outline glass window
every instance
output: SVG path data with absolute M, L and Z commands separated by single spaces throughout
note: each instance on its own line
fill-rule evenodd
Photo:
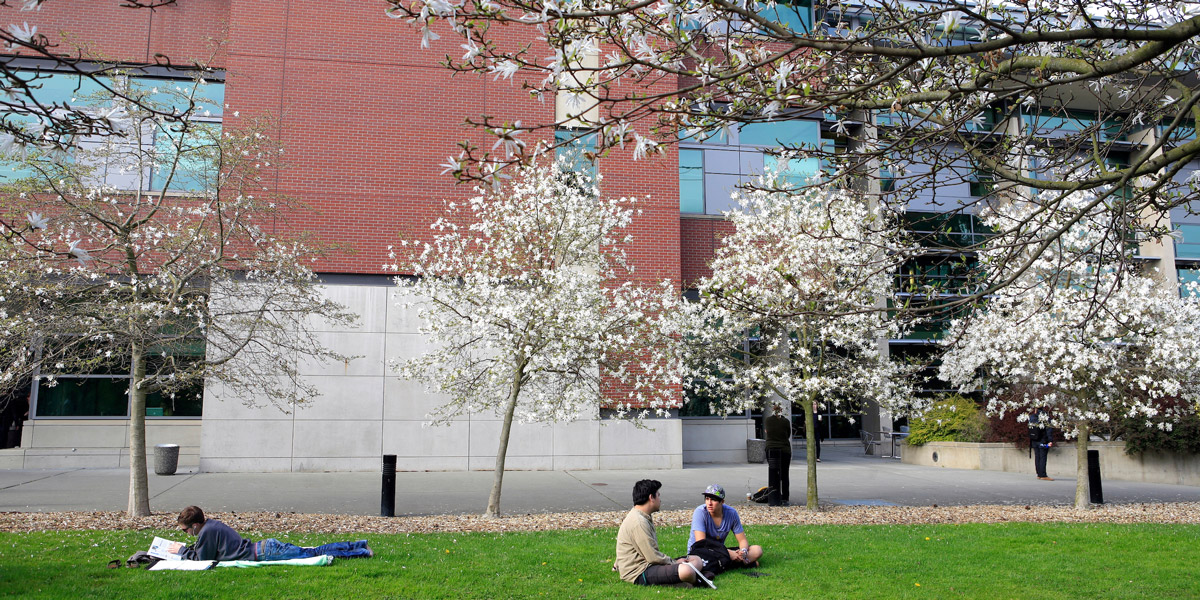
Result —
M 679 149 L 679 180 L 680 212 L 685 213 L 704 213 L 704 170 L 703 151 L 696 149 Z
M 780 170 L 788 182 L 801 185 L 818 172 L 819 161 L 815 159 L 792 159 L 785 165 L 779 164 L 778 153 L 780 148 L 799 149 L 816 149 L 821 142 L 819 121 L 807 120 L 783 120 L 761 123 L 744 124 L 740 127 L 720 131 L 702 142 L 694 137 L 681 137 L 682 143 L 693 145 L 703 143 L 701 147 L 680 147 L 680 206 L 683 213 L 720 214 L 730 207 L 729 196 L 738 186 L 747 184 L 755 177 L 762 175 L 764 168 L 769 166 Z
M 1193 297 L 1184 286 L 1191 284 L 1195 284 L 1200 285 L 1200 266 L 1177 267 L 1177 274 L 1181 297 Z
M 820 126 L 817 121 L 790 120 L 782 121 L 755 123 L 743 125 L 740 131 L 740 144 L 745 145 L 757 145 L 761 146 L 815 149 L 820 140 Z
M 594 182 L 597 176 L 595 158 L 598 138 L 596 132 L 587 133 L 578 130 L 563 128 L 555 131 L 556 159 L 568 163 L 572 171 L 588 175 Z
M 1200 259 L 1200 224 L 1176 224 L 1174 227 L 1178 234 L 1175 243 L 1175 254 L 1177 258 L 1189 258 Z
M 52 387 L 46 378 L 38 381 L 35 417 L 128 417 L 128 378 L 87 377 L 83 378 L 69 377 L 60 377 Z
M 761 16 L 779 24 L 796 33 L 807 34 L 811 32 L 812 24 L 812 4 L 810 0 L 779 0 L 774 7 L 764 8 L 757 13 Z
M 982 242 L 988 233 L 987 229 L 974 215 L 957 213 L 939 213 L 910 211 L 904 215 L 905 229 L 915 243 L 925 247 L 938 248 L 950 247 L 957 248 L 972 246 Z
M 1053 111 L 1048 111 L 1037 114 L 1027 114 L 1022 116 L 1023 121 L 1033 134 L 1038 135 L 1069 134 L 1076 134 L 1096 127 L 1098 116 L 1095 112 L 1069 109 Z M 1118 140 L 1123 139 L 1121 133 L 1121 124 L 1117 121 L 1109 119 L 1103 122 L 1098 130 L 1101 139 L 1108 140 Z
M 162 190 L 166 185 L 170 190 L 191 191 L 215 191 L 218 185 L 217 156 L 221 128 L 219 123 L 190 122 L 185 129 L 179 124 L 165 124 L 157 129 L 154 136 L 155 156 L 154 167 L 152 171 L 150 189 L 156 191 Z
M 30 71 L 21 71 L 17 75 L 28 84 L 29 91 L 14 93 L 13 101 L 29 104 L 39 104 L 45 109 L 60 107 L 98 110 L 111 105 L 112 95 L 105 87 L 116 89 L 125 85 L 129 96 L 143 99 L 165 110 L 171 110 L 178 114 L 188 113 L 199 122 L 196 136 L 184 135 L 178 124 L 164 124 L 154 135 L 154 147 L 158 157 L 156 168 L 150 174 L 150 190 L 160 190 L 166 178 L 162 170 L 179 155 L 181 171 L 171 178 L 170 189 L 199 190 L 211 183 L 211 167 L 204 167 L 204 162 L 211 162 L 211 153 L 200 152 L 219 136 L 224 103 L 224 82 L 200 82 L 133 76 L 100 79 L 104 84 L 77 74 Z M 0 157 L 0 184 L 35 175 L 35 171 L 10 157 Z M 113 174 L 109 178 L 107 169 L 100 169 L 105 174 L 105 184 L 124 189 L 135 189 L 144 183 L 145 174 Z M 6 119 L 11 123 L 32 123 L 36 118 L 11 110 Z M 80 145 L 95 144 L 95 140 L 77 140 Z

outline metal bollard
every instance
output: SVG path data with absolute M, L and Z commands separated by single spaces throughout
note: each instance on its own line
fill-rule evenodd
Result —
M 1104 504 L 1101 483 L 1101 476 L 1098 450 L 1088 450 L 1088 473 L 1090 496 L 1090 502 L 1094 504 Z
M 381 510 L 381 516 L 388 517 L 395 517 L 396 470 L 397 456 L 393 454 L 383 454 L 382 471 Z

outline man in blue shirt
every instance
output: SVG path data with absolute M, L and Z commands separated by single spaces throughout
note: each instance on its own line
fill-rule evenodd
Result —
M 724 505 L 725 492 L 722 486 L 714 484 L 708 486 L 704 492 L 705 503 L 694 510 L 688 546 L 689 555 L 693 545 L 699 540 L 712 539 L 724 545 L 727 535 L 732 532 L 738 543 L 737 547 L 728 547 L 730 557 L 736 566 L 751 567 L 757 566 L 757 562 L 764 552 L 761 546 L 748 544 L 739 515 L 734 508 Z

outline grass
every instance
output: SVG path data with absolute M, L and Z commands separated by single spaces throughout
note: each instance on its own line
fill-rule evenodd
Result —
M 620 581 L 610 569 L 616 529 L 542 533 L 366 535 L 377 556 L 371 559 L 341 560 L 326 568 L 273 567 L 258 569 L 220 569 L 203 572 L 156 572 L 106 568 L 107 562 L 145 548 L 154 535 L 178 537 L 173 531 L 117 531 L 0 533 L 0 597 L 65 598 L 340 598 L 816 598 L 1027 598 L 1043 600 L 1062 598 L 1182 599 L 1198 597 L 1200 525 L 1035 524 L 855 526 L 763 526 L 747 529 L 752 542 L 762 544 L 768 552 L 757 577 L 734 571 L 717 577 L 718 590 L 637 587 Z M 687 533 L 685 528 L 663 527 L 658 534 L 667 552 L 681 552 Z M 356 536 L 291 534 L 274 537 L 308 546 Z

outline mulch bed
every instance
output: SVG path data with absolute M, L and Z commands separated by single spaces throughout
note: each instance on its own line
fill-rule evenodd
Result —
M 1107 504 L 1079 511 L 1072 506 L 1038 505 L 989 505 L 930 507 L 829 506 L 813 513 L 797 506 L 777 508 L 754 504 L 734 504 L 747 525 L 863 525 L 1031 522 L 1200 524 L 1200 503 L 1153 503 L 1149 504 Z M 617 527 L 628 511 L 605 511 L 512 515 L 491 519 L 476 515 L 401 516 L 392 518 L 369 516 L 256 512 L 245 513 L 219 512 L 208 515 L 250 535 L 263 532 L 362 533 L 495 532 L 539 531 Z M 0 532 L 174 529 L 176 513 L 157 513 L 148 517 L 129 518 L 120 512 L 97 511 L 47 513 L 0 512 Z M 691 511 L 676 510 L 657 513 L 654 520 L 659 527 L 685 526 L 691 523 Z

